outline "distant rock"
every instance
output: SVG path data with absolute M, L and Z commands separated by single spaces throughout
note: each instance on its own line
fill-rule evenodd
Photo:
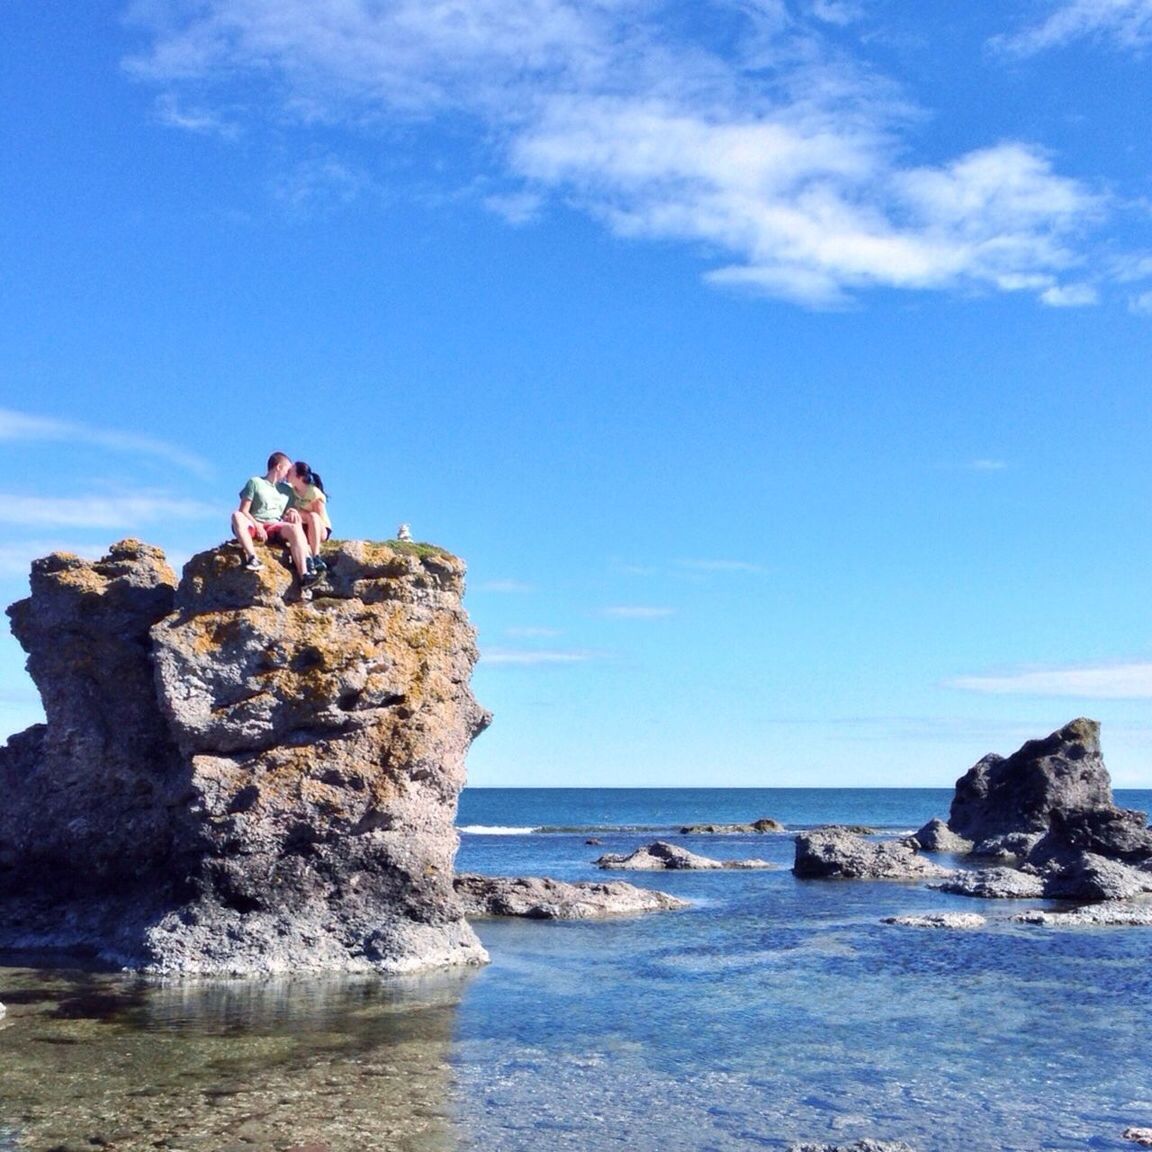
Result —
M 670 910 L 689 906 L 688 902 L 664 893 L 621 882 L 589 882 L 567 883 L 548 878 L 501 878 L 459 873 L 455 878 L 454 887 L 467 918 L 500 917 L 576 920 Z
M 1129 1127 L 1123 1131 L 1123 1138 L 1132 1141 L 1141 1146 L 1152 1147 L 1152 1128 Z
M 605 854 L 595 861 L 596 865 L 603 869 L 636 870 L 704 870 L 731 869 L 768 869 L 774 866 L 768 862 L 756 859 L 719 861 L 692 853 L 678 846 L 666 842 L 658 841 L 626 854 Z
M 937 914 L 897 916 L 882 918 L 882 923 L 901 926 L 920 928 L 938 928 L 958 930 L 968 930 L 984 927 L 987 922 L 986 918 L 978 914 L 968 913 L 943 913 Z
M 949 876 L 951 871 L 925 859 L 906 843 L 897 841 L 872 842 L 841 828 L 828 828 L 798 835 L 795 840 L 795 859 L 793 871 L 796 876 L 809 879 L 883 879 L 902 880 Z
M 682 826 L 679 832 L 684 835 L 709 834 L 756 834 L 779 833 L 786 831 L 785 826 L 776 820 L 769 818 L 762 818 L 751 823 L 715 824 L 702 824 Z
M 325 549 L 330 573 L 307 604 L 277 549 L 261 547 L 264 569 L 247 572 L 231 544 L 200 553 L 186 563 L 179 586 L 158 548 L 125 540 L 94 564 L 60 552 L 32 564 L 31 596 L 8 609 L 48 719 L 0 747 L 0 949 L 84 950 L 106 963 L 168 974 L 261 974 L 310 970 L 397 973 L 487 960 L 452 888 L 456 808 L 468 745 L 490 720 L 468 687 L 477 655 L 474 632 L 463 609 L 464 564 L 432 546 L 346 541 Z

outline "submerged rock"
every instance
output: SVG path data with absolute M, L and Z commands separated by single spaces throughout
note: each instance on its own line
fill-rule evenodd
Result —
M 454 887 L 467 917 L 517 917 L 572 920 L 627 915 L 688 907 L 688 902 L 660 892 L 621 882 L 589 882 L 567 883 L 548 878 L 503 878 L 461 874 L 455 877 Z
M 794 874 L 800 878 L 889 879 L 901 880 L 950 875 L 950 871 L 920 856 L 915 849 L 904 842 L 896 841 L 872 842 L 842 828 L 827 828 L 798 835 L 795 840 Z
M 769 862 L 756 859 L 721 861 L 694 854 L 678 846 L 664 842 L 658 841 L 626 854 L 605 854 L 595 861 L 596 865 L 604 869 L 637 870 L 672 870 L 765 869 L 774 867 Z
M 863 1139 L 848 1145 L 812 1144 L 796 1144 L 789 1147 L 788 1152 L 917 1152 L 912 1146 L 900 1141 L 880 1141 L 868 1139 Z
M 163 973 L 258 973 L 312 970 L 400 972 L 486 960 L 453 892 L 454 819 L 468 745 L 490 720 L 468 689 L 476 652 L 473 631 L 461 605 L 465 566 L 452 555 L 422 546 L 344 542 L 325 550 L 332 573 L 310 604 L 298 599 L 291 571 L 268 549 L 263 571 L 247 572 L 230 545 L 193 556 L 178 586 L 159 549 L 125 540 L 94 564 L 60 553 L 33 564 L 31 596 L 8 609 L 43 700 L 48 723 L 13 738 L 0 752 L 0 947 L 87 950 L 109 963 Z

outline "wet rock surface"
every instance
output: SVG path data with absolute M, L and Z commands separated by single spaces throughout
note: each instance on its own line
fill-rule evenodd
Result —
M 222 546 L 191 558 L 178 585 L 157 548 L 125 540 L 95 564 L 58 554 L 33 564 L 31 596 L 8 610 L 45 705 L 47 723 L 12 739 L 0 752 L 4 805 L 0 813 L 0 948 L 84 950 L 109 963 L 168 973 L 261 973 L 303 970 L 401 972 L 486 959 L 452 889 L 456 807 L 469 743 L 490 721 L 468 688 L 476 653 L 473 631 L 462 608 L 464 565 L 440 549 L 353 541 L 327 550 L 331 574 L 309 603 L 300 599 L 290 569 L 269 549 L 261 572 L 243 570 L 235 548 Z
M 628 915 L 687 907 L 688 902 L 664 893 L 621 882 L 589 882 L 567 883 L 548 878 L 504 878 L 462 874 L 455 877 L 454 885 L 466 917 L 514 917 L 573 920 Z

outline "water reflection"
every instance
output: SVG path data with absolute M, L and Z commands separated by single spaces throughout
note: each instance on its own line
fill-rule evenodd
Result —
M 0 1026 L 0 1152 L 77 1152 L 100 1147 L 115 1152 L 162 1149 L 171 1152 L 304 1152 L 454 1152 L 459 1142 L 451 1122 L 449 1051 L 459 999 L 471 973 L 466 970 L 387 980 L 364 977 L 293 978 L 262 981 L 149 981 L 126 975 L 27 967 L 0 969 L 0 999 L 9 1009 Z

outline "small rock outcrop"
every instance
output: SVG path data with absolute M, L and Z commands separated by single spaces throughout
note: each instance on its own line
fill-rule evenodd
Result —
M 688 902 L 667 894 L 622 882 L 587 882 L 567 883 L 548 878 L 506 878 L 461 874 L 456 876 L 454 885 L 466 916 L 470 918 L 497 917 L 521 917 L 533 919 L 580 920 L 670 910 L 689 906 Z
M 951 871 L 926 859 L 907 843 L 898 841 L 872 842 L 843 828 L 827 828 L 800 834 L 795 839 L 795 859 L 793 871 L 797 877 L 812 879 L 837 879 L 906 880 L 950 875 Z
M 707 870 L 730 869 L 756 869 L 773 867 L 769 862 L 755 859 L 720 861 L 692 853 L 681 847 L 662 841 L 657 841 L 626 854 L 604 854 L 595 861 L 596 865 L 603 869 L 636 870 Z
M 8 610 L 43 701 L 48 722 L 12 738 L 0 753 L 0 948 L 81 949 L 117 965 L 164 973 L 259 973 L 310 970 L 400 972 L 486 960 L 452 887 L 456 807 L 469 743 L 490 721 L 468 688 L 477 648 L 462 604 L 464 564 L 428 546 L 344 542 L 325 551 L 331 574 L 310 603 L 299 600 L 291 571 L 268 549 L 262 571 L 245 571 L 228 545 L 190 559 L 178 584 L 158 548 L 124 540 L 95 564 L 61 553 L 33 563 L 30 596 Z

